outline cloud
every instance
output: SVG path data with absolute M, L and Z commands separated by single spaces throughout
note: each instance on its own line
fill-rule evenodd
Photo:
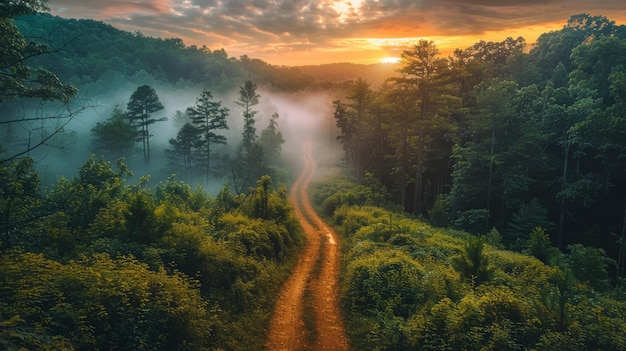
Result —
M 622 21 L 626 16 L 623 0 L 608 0 L 593 2 L 586 0 L 360 0 L 152 0 L 122 1 L 118 0 L 48 0 L 52 13 L 71 18 L 90 18 L 103 21 L 128 31 L 139 31 L 150 36 L 182 38 L 186 44 L 205 45 L 212 49 L 225 48 L 230 55 L 247 55 L 264 59 L 281 54 L 321 55 L 325 52 L 349 51 L 353 42 L 369 38 L 405 38 L 470 36 L 479 37 L 488 33 L 503 32 L 503 40 L 507 32 L 530 26 L 540 27 L 548 23 L 564 23 L 571 15 L 582 12 L 611 17 L 617 13 Z

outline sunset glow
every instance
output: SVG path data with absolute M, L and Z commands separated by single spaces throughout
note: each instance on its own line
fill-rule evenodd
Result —
M 386 0 L 323 0 L 314 2 L 262 0 L 251 2 L 227 0 L 213 2 L 160 0 L 107 2 L 75 0 L 48 0 L 52 15 L 70 18 L 85 18 L 103 21 L 121 29 L 133 32 L 139 31 L 148 36 L 167 38 L 181 38 L 186 45 L 206 46 L 212 50 L 225 49 L 229 56 L 237 58 L 246 55 L 277 65 L 300 65 L 339 62 L 367 63 L 390 62 L 422 39 L 434 41 L 442 56 L 450 55 L 455 49 L 468 47 L 479 41 L 502 41 L 509 37 L 523 37 L 530 47 L 541 33 L 562 29 L 570 16 L 581 13 L 605 16 L 619 24 L 626 23 L 626 6 L 622 0 L 608 0 L 600 2 L 581 0 L 565 0 L 558 2 L 531 2 L 519 0 L 496 1 L 424 0 L 415 2 Z
M 380 62 L 386 64 L 393 64 L 398 63 L 400 62 L 400 58 L 396 57 L 385 57 L 381 59 Z

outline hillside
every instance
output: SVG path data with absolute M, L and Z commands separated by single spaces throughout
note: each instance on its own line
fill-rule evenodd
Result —
M 301 66 L 295 67 L 304 74 L 312 77 L 316 81 L 334 83 L 341 83 L 347 81 L 353 81 L 359 78 L 365 79 L 371 83 L 373 87 L 378 87 L 387 79 L 398 75 L 397 71 L 401 66 L 398 64 L 372 64 L 368 65 L 349 63 L 335 63 L 332 64 Z
M 287 199 L 285 187 L 269 190 L 260 186 L 242 195 L 232 194 L 227 185 L 215 197 L 172 178 L 151 188 L 128 185 L 132 173 L 121 161 L 115 166 L 101 159 L 90 158 L 81 168 L 79 177 L 60 179 L 44 193 L 39 189 L 38 175 L 30 158 L 9 166 L 0 166 L 0 211 L 13 227 L 2 226 L 0 237 L 0 350 L 23 350 L 66 349 L 85 350 L 106 349 L 139 350 L 150 344 L 150 350 L 259 350 L 265 341 L 265 330 L 279 290 L 294 265 L 304 240 L 300 226 Z
M 395 65 L 365 65 L 341 63 L 315 66 L 277 66 L 249 56 L 230 57 L 224 49 L 192 46 L 187 46 L 181 39 L 148 37 L 138 32 L 130 33 L 99 21 L 68 19 L 47 14 L 39 14 L 18 17 L 16 24 L 22 33 L 29 39 L 46 44 L 50 47 L 51 54 L 33 57 L 31 63 L 54 71 L 61 80 L 81 87 L 91 83 L 107 81 L 107 77 L 113 75 L 130 76 L 142 71 L 160 81 L 172 84 L 183 83 L 199 84 L 217 91 L 226 91 L 233 88 L 246 78 L 252 78 L 257 84 L 267 86 L 279 91 L 296 91 L 306 89 L 330 88 L 344 82 L 362 77 L 378 84 L 394 74 Z
M 382 204 L 380 192 L 339 177 L 319 181 L 314 187 L 313 199 L 334 225 L 342 240 L 343 258 L 340 296 L 349 335 L 355 350 L 622 350 L 626 347 L 626 296 L 623 288 L 609 289 L 608 262 L 601 250 L 577 245 L 564 254 L 552 247 L 544 231 L 535 232 L 525 245 L 524 254 L 503 250 L 500 236 L 495 230 L 484 236 L 474 236 L 462 231 L 433 227 L 425 222 L 376 206 Z

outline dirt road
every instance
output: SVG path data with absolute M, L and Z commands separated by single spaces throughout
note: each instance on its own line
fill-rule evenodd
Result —
M 304 148 L 304 166 L 302 172 L 293 185 L 290 194 L 290 198 L 306 235 L 307 243 L 291 276 L 282 288 L 271 322 L 265 350 L 287 350 L 291 351 L 306 350 L 349 350 L 344 327 L 339 311 L 338 286 L 340 251 L 338 238 L 332 229 L 324 223 L 311 206 L 308 193 L 308 187 L 316 172 L 316 164 L 312 156 L 312 142 L 307 138 Z

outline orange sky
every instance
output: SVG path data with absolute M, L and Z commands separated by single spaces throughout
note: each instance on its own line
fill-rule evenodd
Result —
M 571 15 L 582 13 L 605 16 L 619 24 L 626 23 L 626 0 L 586 0 L 323 0 L 319 1 L 297 0 L 107 0 L 48 0 L 52 14 L 70 18 L 87 18 L 103 21 L 121 29 L 133 32 L 139 31 L 148 36 L 183 39 L 186 45 L 206 46 L 213 50 L 224 48 L 229 55 L 235 57 L 246 55 L 279 65 L 300 65 L 338 62 L 375 63 L 389 57 L 399 57 L 401 52 L 421 39 L 433 40 L 444 56 L 456 48 L 465 48 L 480 40 L 501 41 L 508 37 L 523 37 L 531 45 L 541 33 L 561 29 Z

